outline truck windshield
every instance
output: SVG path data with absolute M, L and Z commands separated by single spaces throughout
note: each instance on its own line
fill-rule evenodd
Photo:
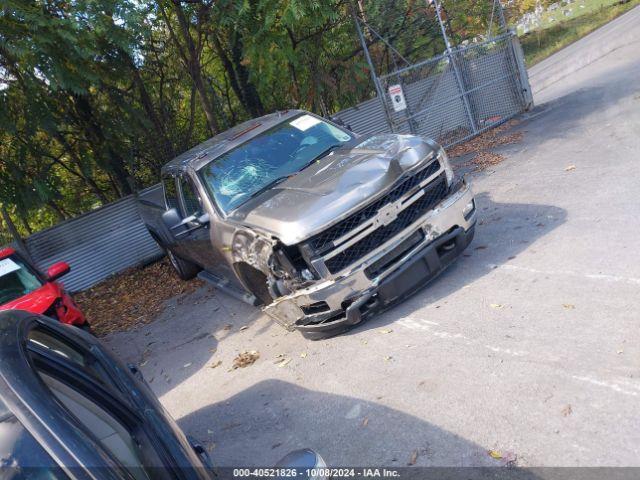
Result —
M 41 282 L 35 273 L 18 257 L 14 255 L 0 259 L 0 305 L 14 300 L 33 291 L 42 286 Z
M 303 114 L 274 127 L 208 163 L 200 171 L 201 177 L 219 207 L 225 212 L 232 210 L 275 183 L 301 170 L 314 161 L 328 155 L 332 150 L 353 139 L 352 135 L 312 115 Z

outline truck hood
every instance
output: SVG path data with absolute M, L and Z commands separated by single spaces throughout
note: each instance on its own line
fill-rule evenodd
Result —
M 436 155 L 438 147 L 435 143 L 421 137 L 409 135 L 386 134 L 373 136 L 362 140 L 356 146 L 340 148 L 263 194 L 256 197 L 233 211 L 229 218 L 244 225 L 278 237 L 286 245 L 292 245 L 300 242 L 336 223 L 369 202 L 376 196 L 390 187 L 407 172 L 418 170 Z

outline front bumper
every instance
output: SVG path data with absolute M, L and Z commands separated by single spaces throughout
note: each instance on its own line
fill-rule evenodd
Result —
M 362 321 L 375 312 L 410 295 L 434 278 L 460 255 L 473 238 L 476 218 L 475 203 L 472 212 L 463 213 L 466 206 L 473 202 L 473 194 L 469 185 L 463 181 L 452 187 L 448 196 L 409 227 L 367 256 L 362 263 L 329 279 L 323 279 L 312 286 L 276 300 L 265 308 L 265 312 L 289 330 L 300 330 L 308 338 L 321 338 L 337 334 Z M 406 251 L 403 246 L 417 236 L 422 239 L 417 243 L 413 243 Z

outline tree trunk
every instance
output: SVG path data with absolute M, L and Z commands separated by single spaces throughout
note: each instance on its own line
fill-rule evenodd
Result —
M 175 152 L 166 132 L 164 125 L 154 108 L 153 103 L 138 69 L 129 55 L 123 52 L 123 55 L 126 55 L 126 59 L 132 72 L 134 83 L 139 91 L 141 103 L 147 116 L 153 125 L 159 140 L 163 148 L 163 164 L 175 156 Z
M 260 98 L 254 85 L 249 80 L 248 70 L 242 64 L 242 43 L 234 39 L 231 53 L 232 57 L 230 58 L 216 34 L 212 34 L 212 38 L 214 47 L 227 73 L 232 89 L 247 112 L 254 117 L 264 115 L 264 108 Z
M 169 28 L 170 33 L 174 41 L 177 45 L 199 97 L 201 105 L 205 114 L 208 125 L 213 134 L 219 133 L 219 124 L 211 101 L 208 96 L 207 91 L 202 75 L 202 69 L 200 62 L 199 53 L 189 30 L 189 23 L 185 15 L 179 0 L 173 0 L 174 9 L 177 17 L 181 32 L 182 37 L 186 45 L 186 53 L 177 40 L 170 25 L 169 19 L 165 16 L 165 20 Z
M 93 146 L 97 162 L 102 165 L 105 170 L 111 174 L 117 185 L 120 192 L 125 195 L 133 193 L 129 175 L 126 170 L 124 160 L 114 148 L 109 144 L 99 123 L 95 117 L 90 103 L 87 97 L 83 95 L 73 95 L 74 106 L 81 122 L 81 126 L 84 130 L 88 141 Z
M 14 241 L 17 246 L 19 251 L 29 260 L 33 263 L 30 253 L 27 248 L 25 241 L 19 233 L 13 222 L 11 217 L 5 205 L 4 204 L 0 206 L 0 213 L 7 228 Z

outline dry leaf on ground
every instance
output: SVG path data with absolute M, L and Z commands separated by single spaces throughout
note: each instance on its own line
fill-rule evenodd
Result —
M 282 368 L 283 367 L 290 363 L 292 359 L 290 358 L 285 359 L 280 364 L 279 362 L 278 367 Z
M 523 132 L 516 132 L 505 134 L 505 132 L 519 124 L 519 121 L 514 119 L 495 128 L 491 129 L 476 137 L 454 147 L 448 150 L 448 154 L 452 158 L 472 153 L 477 154 L 469 161 L 464 165 L 475 166 L 477 170 L 482 170 L 490 166 L 495 165 L 503 161 L 506 157 L 489 151 L 489 150 L 499 146 L 517 143 L 521 141 L 523 137 Z
M 219 360 L 209 365 L 209 368 L 216 368 L 222 364 L 222 360 Z
M 563 304 L 563 307 L 566 309 L 575 309 L 575 305 L 571 304 Z
M 128 330 L 142 324 L 150 323 L 163 311 L 165 302 L 173 297 L 194 292 L 205 283 L 199 280 L 184 281 L 179 279 L 167 259 L 164 259 L 144 267 L 131 268 L 108 278 L 87 290 L 73 296 L 78 305 L 85 313 L 96 335 L 103 336 L 113 332 Z
M 561 412 L 564 417 L 566 417 L 572 414 L 572 408 L 570 404 L 568 404 L 563 408 Z
M 362 422 L 362 426 L 365 427 L 368 425 L 369 421 L 368 417 L 365 417 Z
M 504 308 L 504 305 L 495 303 L 490 304 L 490 307 L 496 309 L 500 309 Z
M 563 170 L 567 171 L 571 171 L 576 169 L 576 166 L 574 165 L 570 165 L 568 166 Z
M 382 334 L 388 334 L 392 332 L 394 330 L 390 329 L 381 329 L 378 331 Z
M 239 354 L 234 360 L 232 369 L 243 368 L 251 365 L 256 362 L 259 357 L 259 352 L 255 351 L 246 351 Z
M 502 455 L 499 451 L 495 450 L 489 450 L 488 452 L 489 456 L 490 456 L 495 459 L 502 459 Z
M 409 466 L 415 465 L 416 462 L 418 457 L 418 450 L 414 450 L 412 453 L 408 463 Z

